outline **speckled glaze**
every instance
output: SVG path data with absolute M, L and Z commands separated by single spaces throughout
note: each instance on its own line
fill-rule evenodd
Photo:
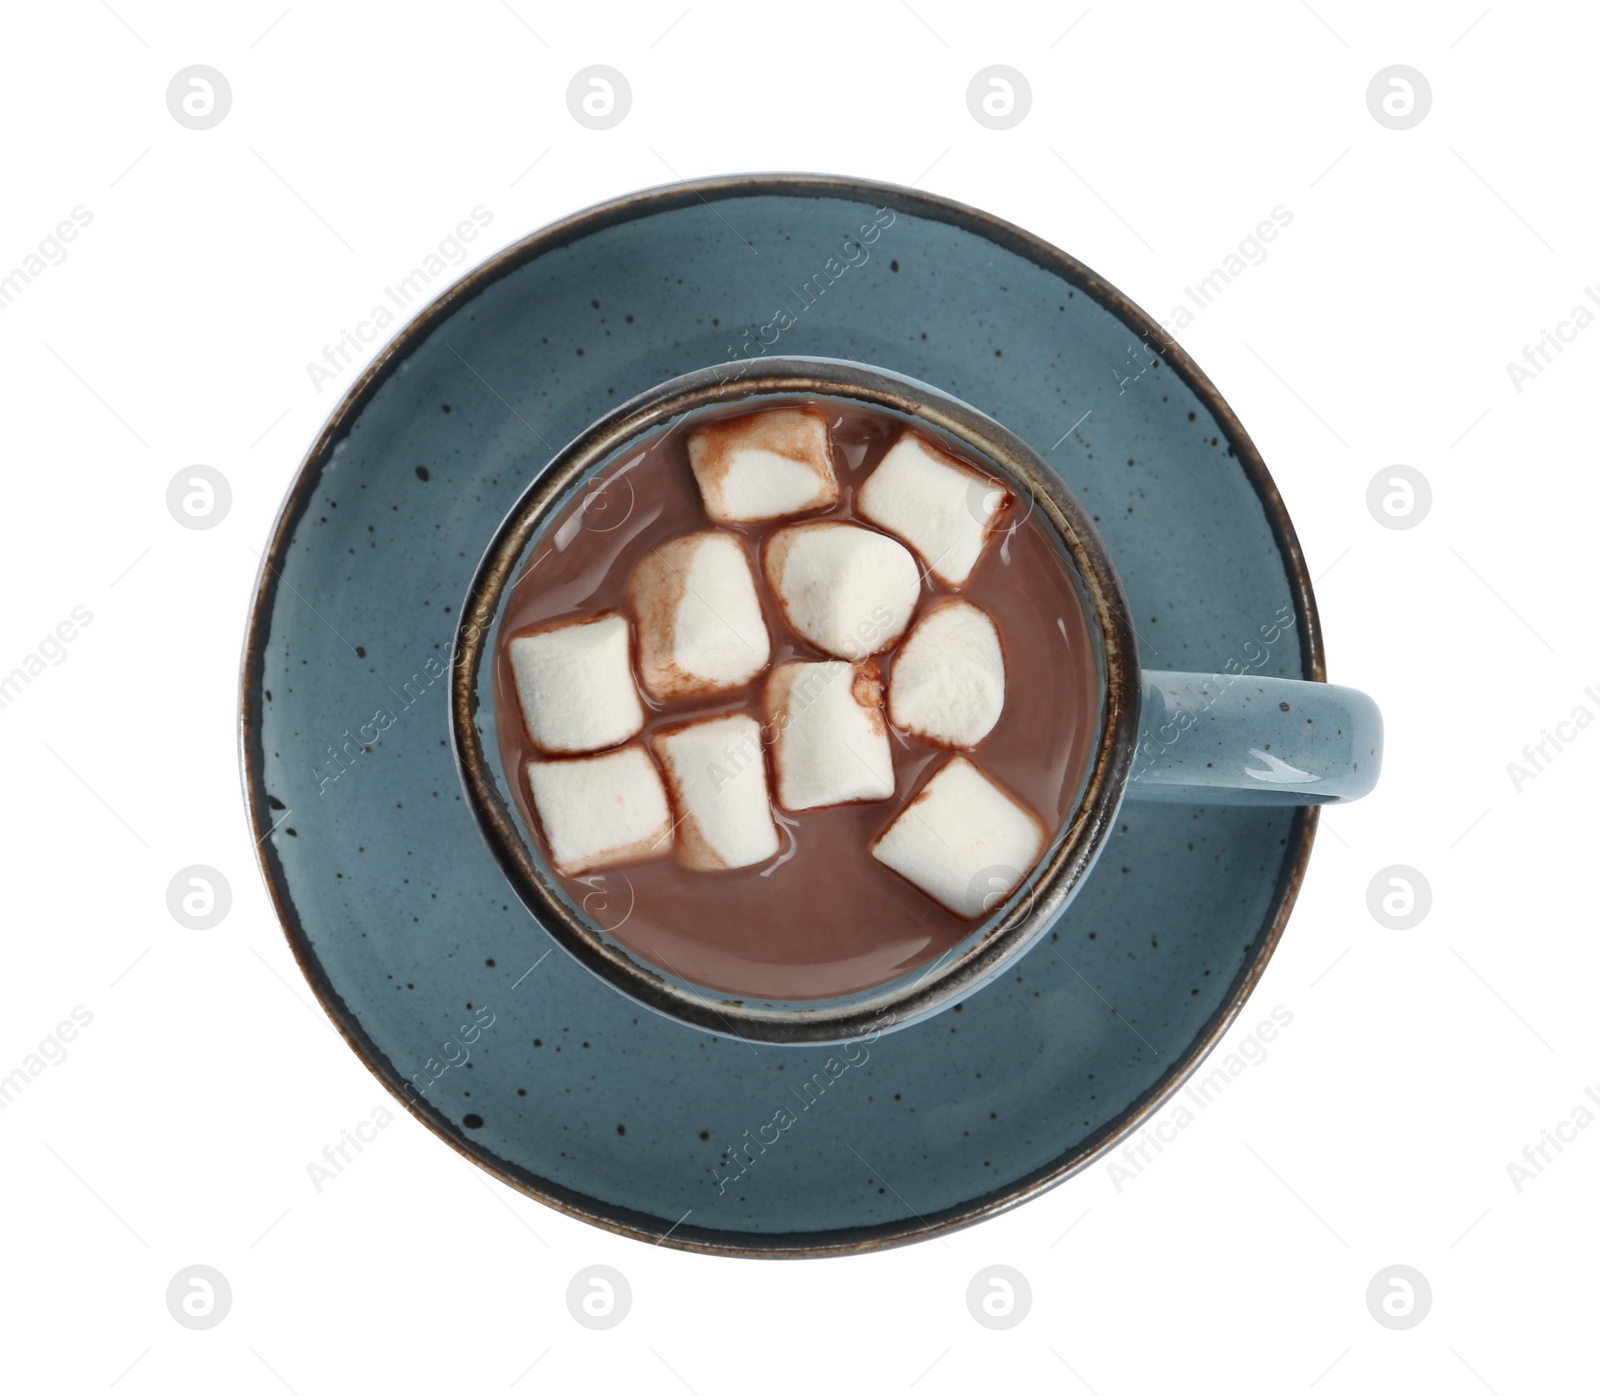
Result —
M 465 809 L 447 740 L 446 664 L 460 602 L 494 528 L 560 446 L 630 395 L 772 336 L 786 353 L 857 358 L 933 383 L 995 418 L 1042 453 L 1092 514 L 1123 577 L 1144 663 L 1212 675 L 1284 615 L 1255 676 L 1324 678 L 1311 586 L 1280 500 L 1252 443 L 1201 372 L 1172 346 L 1140 311 L 1068 256 L 980 212 L 904 189 L 820 176 L 743 176 L 643 193 L 582 213 L 505 250 L 440 299 L 380 354 L 314 443 L 269 541 L 245 644 L 241 733 L 249 808 L 267 881 L 294 952 L 324 1007 L 367 1065 L 426 1125 L 512 1186 L 621 1234 L 693 1250 L 760 1256 L 840 1254 L 927 1236 L 1006 1209 L 1083 1167 L 1157 1108 L 1211 1049 L 1254 985 L 1281 933 L 1310 852 L 1316 810 L 1128 801 L 1096 869 L 1056 927 L 991 986 L 929 1021 L 845 1049 L 755 1046 L 711 1035 L 642 1010 L 562 954 L 511 893 Z M 804 303 L 829 263 L 840 272 Z
M 1382 765 L 1382 721 L 1375 702 L 1364 693 L 1341 686 L 1271 677 L 1261 671 L 1288 621 L 1263 623 L 1255 640 L 1221 670 L 1208 675 L 1143 670 L 1139 748 L 1127 792 L 1128 799 L 1269 805 L 1324 804 L 1359 799 L 1375 787 Z

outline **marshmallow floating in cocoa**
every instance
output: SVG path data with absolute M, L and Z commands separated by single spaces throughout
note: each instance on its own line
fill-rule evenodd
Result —
M 939 603 L 924 613 L 895 654 L 889 688 L 889 714 L 896 727 L 949 747 L 972 747 L 982 740 L 999 720 L 1005 697 L 1005 668 L 998 632 L 989 614 L 965 600 L 953 599 Z
M 959 917 L 975 920 L 992 912 L 1019 886 L 1044 850 L 1047 833 L 1037 817 L 966 758 L 954 755 L 932 777 L 872 845 L 871 855 Z
M 674 539 L 653 550 L 636 567 L 629 581 L 629 599 L 639 626 L 639 668 L 644 688 L 658 700 L 712 694 L 743 686 L 765 667 L 770 656 L 770 640 L 756 590 L 754 574 L 742 540 L 730 531 L 703 530 Z
M 1001 483 L 978 472 L 909 430 L 900 436 L 861 487 L 855 500 L 857 513 L 908 543 L 918 553 L 927 569 L 948 585 L 959 587 L 968 580 L 990 538 L 995 518 L 1011 496 Z
M 642 745 L 633 744 L 602 755 L 527 763 L 527 780 L 556 871 L 570 877 L 621 863 L 640 861 L 665 854 L 672 847 L 672 822 L 661 776 Z
M 767 679 L 766 699 L 779 804 L 790 812 L 846 803 L 887 799 L 895 792 L 895 777 L 889 738 L 882 708 L 882 685 L 876 660 L 857 665 L 831 659 L 822 663 L 792 662 L 779 665 Z
M 689 433 L 686 451 L 708 516 L 718 524 L 763 522 L 830 507 L 839 499 L 839 486 L 833 465 L 827 421 L 819 411 L 802 407 L 771 409 L 711 422 Z
M 667 773 L 678 815 L 677 846 L 679 862 L 693 870 L 737 869 L 764 862 L 779 853 L 779 838 L 771 812 L 760 728 L 754 718 L 738 713 L 687 724 L 654 734 L 651 742 Z
M 623 615 L 611 611 L 595 617 L 562 623 L 510 640 L 510 660 L 526 728 L 532 742 L 544 752 L 572 754 L 598 750 L 627 740 L 641 730 L 645 717 L 632 670 L 629 623 Z
M 899 541 L 872 530 L 847 522 L 823 521 L 781 527 L 767 539 L 762 556 L 763 569 L 793 631 L 828 655 L 856 661 L 889 647 L 904 631 L 920 596 L 921 578 L 914 557 Z

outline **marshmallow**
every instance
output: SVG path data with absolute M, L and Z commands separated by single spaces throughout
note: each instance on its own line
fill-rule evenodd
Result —
M 889 690 L 889 714 L 896 727 L 949 747 L 973 747 L 991 731 L 1002 712 L 1005 694 L 1005 669 L 997 628 L 987 613 L 963 599 L 942 602 L 925 613 L 895 655 Z
M 921 581 L 914 557 L 899 543 L 884 535 L 850 523 L 826 521 L 780 527 L 769 536 L 763 550 L 763 568 L 794 632 L 823 652 L 841 658 L 860 659 L 889 647 L 903 632 L 919 598 Z
M 629 624 L 623 615 L 611 611 L 596 617 L 561 624 L 510 640 L 509 651 L 517 691 L 530 740 L 544 752 L 569 754 L 594 751 L 626 741 L 642 728 L 645 716 L 632 673 Z
M 813 408 L 777 408 L 713 422 L 694 430 L 687 439 L 687 454 L 708 516 L 716 523 L 761 522 L 830 507 L 839 499 L 839 487 L 833 466 L 826 418 Z
M 968 580 L 989 538 L 994 518 L 1011 498 L 1006 488 L 907 430 L 897 440 L 859 490 L 855 501 L 858 514 L 906 541 L 919 554 L 929 570 L 950 586 L 961 586 Z
M 895 777 L 887 728 L 882 709 L 882 688 L 877 661 L 854 665 L 836 659 L 818 663 L 792 662 L 779 665 L 767 679 L 766 704 L 774 739 L 773 754 L 779 804 L 790 812 L 851 802 L 881 800 L 894 795 Z
M 765 667 L 770 655 L 770 640 L 757 594 L 753 569 L 738 535 L 709 529 L 679 537 L 655 549 L 637 565 L 629 581 L 629 598 L 639 626 L 640 674 L 645 689 L 658 700 L 707 695 L 743 686 Z
M 955 755 L 928 782 L 872 846 L 872 856 L 963 919 L 977 919 L 996 909 L 1018 886 L 1037 861 L 1046 844 L 1046 831 L 1038 819 L 966 758 Z
M 671 847 L 673 828 L 665 790 L 657 769 L 641 745 L 635 744 L 599 756 L 527 763 L 527 779 L 556 871 L 571 876 L 625 862 L 640 861 L 665 854 Z
M 695 722 L 655 734 L 651 742 L 667 773 L 679 819 L 678 859 L 685 867 L 701 870 L 737 869 L 764 862 L 779 853 L 779 836 L 771 813 L 760 728 L 753 718 L 739 713 Z

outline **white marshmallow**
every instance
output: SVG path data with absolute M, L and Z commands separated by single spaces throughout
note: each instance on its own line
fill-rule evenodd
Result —
M 857 513 L 909 543 L 918 552 L 927 568 L 948 585 L 961 586 L 968 580 L 989 538 L 994 518 L 1010 499 L 1010 493 L 1002 483 L 977 472 L 908 430 L 891 447 L 856 495 Z
M 708 516 L 717 523 L 761 522 L 833 506 L 840 496 L 833 464 L 826 418 L 817 410 L 805 408 L 775 408 L 707 424 L 688 435 L 687 453 Z
M 651 742 L 666 771 L 678 815 L 678 859 L 687 867 L 700 870 L 736 869 L 764 862 L 779 853 L 779 836 L 771 813 L 760 727 L 752 717 L 736 714 L 694 722 L 656 734 Z
M 979 768 L 962 756 L 952 757 L 931 779 L 871 847 L 874 857 L 961 918 L 976 919 L 996 909 L 1022 881 L 1037 861 L 1046 844 L 1046 831 L 1034 814 L 991 781 Z
M 639 626 L 639 674 L 646 690 L 658 700 L 705 695 L 737 688 L 750 681 L 766 664 L 770 655 L 770 640 L 757 593 L 753 571 L 742 541 L 732 533 L 708 530 L 679 537 L 655 549 L 636 566 L 629 583 L 629 598 Z
M 957 599 L 940 603 L 924 614 L 895 654 L 889 689 L 889 714 L 896 727 L 949 747 L 973 747 L 991 731 L 1002 712 L 1005 694 L 1005 668 L 998 632 L 989 614 L 971 603 Z
M 571 876 L 626 862 L 640 861 L 664 855 L 672 846 L 672 820 L 660 774 L 641 745 L 635 744 L 599 756 L 527 763 L 527 779 L 556 871 Z
M 882 685 L 876 660 L 856 665 L 833 659 L 822 663 L 793 662 L 779 665 L 768 678 L 766 689 L 767 713 L 774 736 L 773 755 L 779 804 L 789 811 L 798 811 L 851 802 L 887 799 L 894 794 L 895 777 L 887 728 L 882 709 Z
M 850 523 L 825 521 L 781 527 L 769 536 L 763 550 L 764 572 L 794 631 L 825 654 L 858 660 L 889 647 L 904 631 L 920 595 L 921 581 L 915 560 L 906 548 L 887 536 Z
M 578 753 L 602 749 L 627 740 L 642 728 L 645 716 L 632 672 L 629 623 L 623 615 L 612 612 L 588 619 L 565 623 L 512 639 L 509 646 L 511 665 L 528 735 L 536 746 L 549 753 Z

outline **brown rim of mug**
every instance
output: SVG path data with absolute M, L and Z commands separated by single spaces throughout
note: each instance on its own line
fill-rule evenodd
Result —
M 1250 955 L 1202 1030 L 1155 1084 L 1116 1118 L 1054 1159 L 988 1192 L 926 1215 L 858 1227 L 797 1233 L 721 1230 L 658 1217 L 587 1196 L 496 1156 L 429 1104 L 406 1097 L 401 1076 L 343 1001 L 312 950 L 275 848 L 267 841 L 276 826 L 265 789 L 261 706 L 269 622 L 279 591 L 279 566 L 310 503 L 333 450 L 404 357 L 440 323 L 500 278 L 554 249 L 644 214 L 763 195 L 865 202 L 970 231 L 1052 273 L 1108 310 L 1145 342 L 1158 344 L 1163 362 L 1207 406 L 1260 500 L 1291 589 L 1302 658 L 1301 678 L 1326 681 L 1325 657 L 1311 579 L 1286 508 L 1259 451 L 1209 378 L 1146 312 L 1076 259 L 1013 224 L 965 204 L 900 186 L 849 177 L 808 174 L 760 173 L 722 176 L 637 191 L 568 216 L 509 245 L 441 294 L 387 343 L 328 417 L 285 495 L 258 572 L 241 655 L 240 720 L 241 778 L 261 872 L 292 953 L 322 1007 L 351 1050 L 406 1110 L 458 1152 L 509 1186 L 573 1218 L 626 1237 L 689 1252 L 761 1259 L 806 1258 L 863 1253 L 949 1233 L 1019 1206 L 1086 1168 L 1137 1130 L 1172 1097 L 1218 1044 L 1259 981 L 1281 938 L 1304 878 L 1320 812 L 1314 805 L 1296 810 L 1273 894 Z
M 896 1028 L 908 1025 L 971 992 L 1032 946 L 1092 865 L 1113 826 L 1137 743 L 1140 690 L 1136 644 L 1123 591 L 1106 548 L 1088 514 L 1039 455 L 1006 428 L 940 390 L 854 362 L 814 358 L 763 358 L 743 372 L 714 366 L 672 379 L 618 406 L 559 452 L 502 521 L 480 562 L 460 611 L 451 657 L 449 703 L 452 746 L 469 805 L 489 848 L 523 903 L 562 947 L 603 980 L 647 1007 L 707 1031 L 758 1043 L 818 1046 L 872 1033 L 888 1012 Z M 486 752 L 476 715 L 480 672 L 492 657 L 494 620 L 534 535 L 555 512 L 570 504 L 595 466 L 687 414 L 740 403 L 818 397 L 842 400 L 906 416 L 992 466 L 1029 501 L 1072 563 L 1099 652 L 1103 703 L 1092 761 L 1080 799 L 1047 855 L 1028 873 L 1025 894 L 956 959 L 936 960 L 909 983 L 909 975 L 830 1008 L 753 1006 L 739 995 L 688 992 L 593 928 L 531 853 L 518 812 L 509 808 L 494 779 L 499 752 Z

